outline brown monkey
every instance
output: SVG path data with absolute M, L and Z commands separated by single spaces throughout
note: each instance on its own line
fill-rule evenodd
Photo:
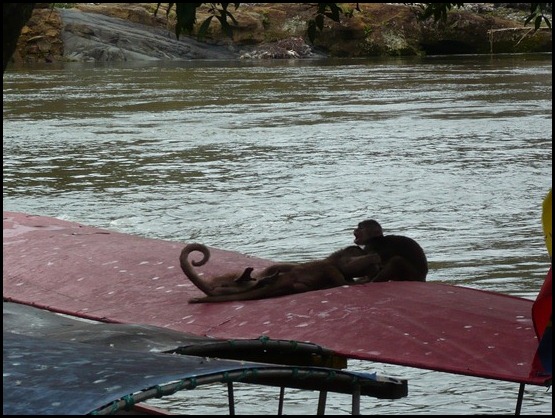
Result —
M 304 292 L 341 286 L 355 283 L 353 278 L 362 276 L 373 275 L 376 271 L 376 267 L 381 261 L 379 256 L 375 253 L 369 253 L 357 246 L 350 246 L 334 253 L 322 260 L 311 261 L 302 263 L 292 263 L 274 264 L 263 270 L 259 278 L 251 288 L 231 293 L 213 294 L 206 297 L 190 299 L 189 303 L 220 302 L 238 300 L 247 300 L 268 298 Z
M 210 256 L 209 250 L 205 245 L 197 243 L 193 243 L 185 246 L 180 255 L 180 261 L 181 269 L 190 280 L 202 291 L 208 296 L 215 295 L 219 295 L 233 293 L 250 289 L 256 284 L 256 280 L 250 276 L 254 268 L 249 267 L 245 269 L 243 273 L 231 273 L 216 277 L 208 281 L 203 280 L 193 268 L 192 266 L 202 266 L 209 260 Z M 189 263 L 188 256 L 195 251 L 201 252 L 203 256 L 201 260 Z
M 210 285 L 202 281 L 187 262 L 187 255 L 195 249 L 203 252 L 204 258 L 192 265 L 202 265 L 208 260 L 209 254 L 208 249 L 200 244 L 192 244 L 183 250 L 181 259 L 183 272 L 209 297 L 191 299 L 190 303 L 259 299 L 334 287 L 343 285 L 387 281 L 425 281 L 428 269 L 426 257 L 422 249 L 415 241 L 408 237 L 393 235 L 384 236 L 380 224 L 374 220 L 360 222 L 354 233 L 356 246 L 351 246 L 335 252 L 323 260 L 300 263 L 287 263 L 275 264 L 263 270 L 258 278 L 251 278 L 252 268 L 247 268 L 243 273 L 228 274 L 214 278 Z M 362 244 L 364 248 L 357 246 Z
M 366 220 L 359 223 L 357 227 L 354 231 L 355 240 L 355 244 L 364 246 L 364 250 L 371 253 L 378 253 L 381 259 L 381 267 L 378 273 L 373 276 L 368 276 L 360 278 L 356 283 L 394 281 L 425 281 L 428 270 L 427 260 L 424 251 L 418 243 L 409 237 L 397 235 L 383 235 L 382 227 L 376 220 Z

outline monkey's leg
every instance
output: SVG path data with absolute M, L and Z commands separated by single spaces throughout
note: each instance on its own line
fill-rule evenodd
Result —
M 272 280 L 268 280 L 264 283 L 257 282 L 256 285 L 248 290 L 236 292 L 231 294 L 216 295 L 190 299 L 189 303 L 223 302 L 228 301 L 251 300 L 269 298 L 295 293 L 296 293 L 290 276 L 285 274 L 279 274 Z
M 372 282 L 401 281 L 417 281 L 418 273 L 415 267 L 403 257 L 397 256 L 391 258 L 371 281 Z

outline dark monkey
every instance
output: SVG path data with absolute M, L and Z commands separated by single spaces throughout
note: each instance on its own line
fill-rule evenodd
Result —
M 418 243 L 409 237 L 397 235 L 384 235 L 380 224 L 374 220 L 366 220 L 359 223 L 357 227 L 354 231 L 355 240 L 355 244 L 364 246 L 365 251 L 378 253 L 381 259 L 381 267 L 379 272 L 374 276 L 369 276 L 359 279 L 356 283 L 395 281 L 425 281 L 428 270 L 427 260 L 424 252 Z
M 380 224 L 374 220 L 360 222 L 354 232 L 356 245 L 339 250 L 324 259 L 300 263 L 278 263 L 265 268 L 256 278 L 250 277 L 253 269 L 249 267 L 242 273 L 233 273 L 215 277 L 208 282 L 200 278 L 188 261 L 188 255 L 195 250 L 203 252 L 203 259 L 198 262 L 191 262 L 196 267 L 208 262 L 209 250 L 203 244 L 189 244 L 183 250 L 180 258 L 182 270 L 197 287 L 208 296 L 191 299 L 189 303 L 218 302 L 268 298 L 347 285 L 387 281 L 425 281 L 428 270 L 426 257 L 421 247 L 412 239 L 404 236 L 392 235 L 384 236 Z

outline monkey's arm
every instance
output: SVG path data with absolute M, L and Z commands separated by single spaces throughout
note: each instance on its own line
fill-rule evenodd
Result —
M 373 252 L 363 256 L 349 257 L 342 260 L 341 268 L 347 278 L 356 278 L 370 276 L 374 276 L 379 269 L 382 260 L 378 253 Z

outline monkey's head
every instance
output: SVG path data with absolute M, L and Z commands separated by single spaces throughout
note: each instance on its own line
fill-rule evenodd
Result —
M 358 245 L 364 245 L 368 243 L 372 238 L 379 237 L 383 236 L 383 232 L 381 226 L 377 221 L 373 220 L 366 220 L 359 223 L 357 227 L 353 232 L 355 237 L 354 243 Z

